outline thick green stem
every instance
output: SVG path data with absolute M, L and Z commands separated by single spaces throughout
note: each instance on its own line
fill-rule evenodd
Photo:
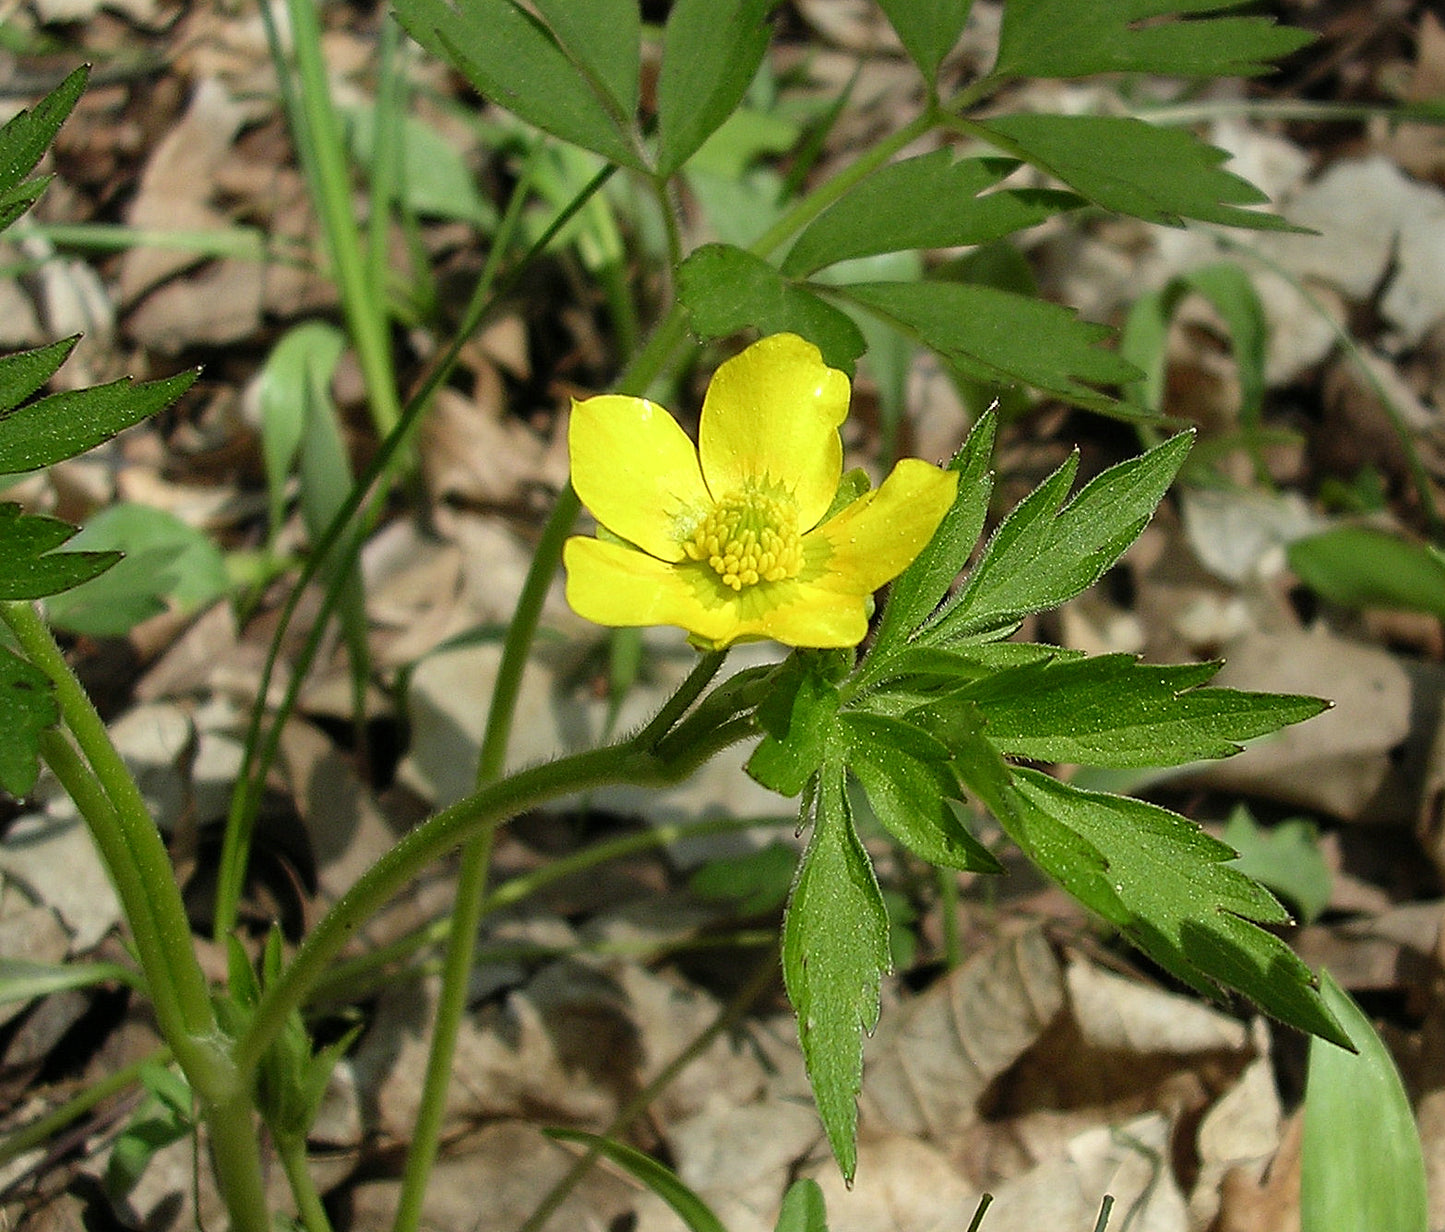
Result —
M 202 1112 L 208 1135 L 213 1168 L 219 1190 L 229 1215 L 232 1232 L 271 1232 L 272 1222 L 265 1187 L 256 1114 L 249 1095 L 249 1088 L 244 1088 L 226 1101 L 202 1107 Z

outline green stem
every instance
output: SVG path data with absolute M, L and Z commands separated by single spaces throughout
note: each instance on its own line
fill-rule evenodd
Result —
M 218 1188 L 224 1200 L 233 1232 L 271 1232 L 272 1222 L 265 1187 L 256 1117 L 247 1086 L 229 1099 L 202 1109 L 209 1140 L 212 1163 Z
M 296 1201 L 300 1222 L 307 1232 L 332 1232 L 332 1226 L 317 1191 L 308 1164 L 305 1136 L 279 1135 L 275 1137 L 276 1150 Z
M 45 750 L 60 759 L 78 794 L 76 803 L 92 809 L 85 817 L 110 869 L 135 930 L 147 983 L 157 993 L 157 1009 L 170 1015 L 162 1024 L 169 1044 L 183 1057 L 191 1038 L 208 1035 L 216 1030 L 207 984 L 194 955 L 189 924 L 168 854 L 132 775 L 110 739 L 108 730 L 44 624 L 30 603 L 8 602 L 0 606 L 0 614 L 31 662 L 50 678 L 62 719 L 88 764 L 88 774 L 78 772 L 78 759 L 68 759 L 63 738 L 43 739 Z M 205 1077 L 192 1075 L 193 1083 Z

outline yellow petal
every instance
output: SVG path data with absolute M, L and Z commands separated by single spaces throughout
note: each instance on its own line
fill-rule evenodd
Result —
M 573 610 L 586 619 L 610 627 L 675 625 L 710 641 L 730 641 L 735 636 L 736 614 L 731 606 L 711 593 L 715 589 L 696 584 L 702 574 L 694 565 L 672 566 L 632 548 L 579 535 L 565 542 L 566 597 Z
M 958 475 L 916 459 L 903 459 L 879 488 L 854 502 L 805 538 L 805 551 L 809 540 L 824 539 L 831 549 L 823 571 L 814 584 L 827 590 L 856 595 L 869 594 L 901 573 L 925 547 L 955 499 Z
M 791 492 L 797 505 L 800 531 L 812 528 L 828 509 L 842 473 L 842 450 L 838 429 L 848 412 L 850 389 L 846 375 L 825 365 L 817 348 L 794 334 L 778 334 L 763 338 L 720 366 L 707 389 L 700 421 L 699 450 L 708 487 L 718 500 L 740 489 L 746 480 L 768 480 Z
M 569 448 L 572 484 L 582 502 L 606 528 L 663 560 L 679 561 L 684 555 L 679 543 L 712 505 L 702 478 L 695 447 L 667 410 L 645 399 L 619 395 L 602 395 L 573 403 L 569 427 Z
M 867 595 L 837 593 L 812 584 L 798 584 L 795 601 L 782 604 L 766 613 L 755 622 L 756 628 L 747 631 L 790 646 L 816 648 L 852 647 L 861 642 L 868 629 Z

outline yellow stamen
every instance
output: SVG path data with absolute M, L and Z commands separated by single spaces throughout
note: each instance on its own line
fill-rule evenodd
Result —
M 681 546 L 693 561 L 706 561 L 734 591 L 762 582 L 775 582 L 795 577 L 801 568 L 803 556 L 796 511 L 786 494 L 765 492 L 750 483 L 720 500 Z

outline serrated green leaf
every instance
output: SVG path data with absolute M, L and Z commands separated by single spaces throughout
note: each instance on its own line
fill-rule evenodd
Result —
M 632 112 L 623 112 L 607 84 L 617 72 L 619 39 L 597 49 L 559 43 L 559 36 L 574 37 L 593 24 L 590 14 L 551 28 L 514 0 L 458 0 L 455 7 L 446 0 L 397 0 L 396 14 L 410 35 L 425 48 L 456 66 L 483 95 L 544 131 L 630 168 L 643 169 L 632 135 Z M 607 8 L 622 7 L 622 0 L 610 0 Z
M 1290 917 L 1268 891 L 1230 866 L 1235 853 L 1181 816 L 1142 801 L 1076 789 L 1033 770 L 1014 770 L 1015 797 L 1036 834 L 1054 830 L 1076 837 L 1100 854 L 1108 889 L 1102 904 L 1081 895 L 1081 901 L 1113 919 L 1135 945 L 1180 979 L 1207 994 L 1220 987 L 1237 990 L 1283 1022 L 1348 1047 L 1349 1037 L 1321 1000 L 1309 970 L 1282 940 L 1256 925 L 1286 923 Z M 1045 871 L 1062 883 L 1072 870 L 1040 861 Z M 1048 861 L 1048 848 L 1035 841 L 1031 857 Z M 1122 920 L 1113 917 L 1121 907 L 1126 914 Z M 998 818 L 1007 830 L 1011 819 Z
M 34 787 L 39 772 L 39 735 L 59 721 L 59 712 L 49 677 L 29 663 L 0 646 L 0 732 L 4 732 L 4 739 L 0 739 L 0 788 L 17 798 L 27 795 Z
M 1240 741 L 1263 735 L 1319 714 L 1328 704 L 1322 699 L 1199 687 L 1217 672 L 1217 662 L 1167 666 L 1141 663 L 1126 653 L 1058 662 L 1045 661 L 997 673 L 963 686 L 954 696 L 977 706 L 987 724 L 986 734 L 1004 754 L 1038 760 L 1118 768 L 1177 765 L 1196 760 L 1227 757 L 1241 750 Z
M 824 757 L 839 704 L 838 691 L 814 656 L 796 655 L 790 658 L 777 673 L 774 686 L 756 712 L 765 734 L 746 763 L 746 772 L 762 785 L 789 797 L 798 795 L 817 770 Z
M 1240 804 L 1232 811 L 1220 839 L 1239 854 L 1233 865 L 1247 876 L 1261 883 L 1294 906 L 1303 924 L 1315 921 L 1330 903 L 1333 880 L 1329 866 L 1320 848 L 1318 829 L 1305 818 L 1289 818 L 1265 828 L 1258 825 L 1247 808 Z
M 171 513 L 140 504 L 122 503 L 99 511 L 73 540 L 74 546 L 125 552 L 124 558 L 105 573 L 48 600 L 47 616 L 55 626 L 96 637 L 121 636 L 142 621 L 174 604 L 184 611 L 196 610 L 224 594 L 230 586 L 222 554 L 206 536 Z
M 1249 0 L 1009 0 L 1004 9 L 994 74 L 1006 77 L 1075 77 L 1113 71 L 1196 77 L 1231 77 L 1257 75 L 1271 70 L 1270 62 L 1297 50 L 1315 37 L 1307 31 L 1276 26 L 1272 19 L 1260 17 L 1156 21 L 1183 13 L 1208 13 L 1238 7 Z
M 189 388 L 199 373 L 189 370 L 166 379 L 136 384 L 125 378 L 102 386 L 51 394 L 0 415 L 0 474 L 12 474 L 35 470 L 78 455 L 166 407 Z
M 944 149 L 883 167 L 816 218 L 798 238 L 781 266 L 785 275 L 803 275 L 842 260 L 907 249 L 942 248 L 981 244 L 1032 226 L 1059 213 L 1085 204 L 1076 194 L 1044 189 L 1004 189 L 984 194 L 1019 167 L 1016 160 L 996 158 L 954 159 L 951 150 Z
M 603 1136 L 576 1130 L 549 1128 L 542 1131 L 552 1139 L 588 1146 L 618 1165 L 668 1204 L 691 1232 L 727 1232 L 724 1227 L 704 1201 L 673 1172 L 655 1159 L 632 1147 Z
M 1144 454 L 1109 468 L 1086 485 L 1065 507 L 1064 502 L 1078 464 L 1073 455 L 1011 512 L 993 535 L 966 586 L 921 637 L 933 644 L 1007 632 L 1027 613 L 1055 607 L 1093 585 L 1141 533 L 1178 470 L 1192 444 L 1193 432 L 1179 434 Z
M 1044 169 L 1093 202 L 1109 210 L 1165 225 L 1181 225 L 1184 218 L 1260 230 L 1299 230 L 1277 216 L 1238 207 L 1267 201 L 1258 188 L 1220 166 L 1229 155 L 1182 130 L 1158 127 L 1135 118 L 1077 115 L 1019 114 L 969 124 L 970 129 L 1002 149 Z
M 956 499 L 925 548 L 902 575 L 891 584 L 870 658 L 877 662 L 902 649 L 905 641 L 938 607 L 965 566 L 982 530 L 993 485 L 991 465 L 998 418 L 991 409 L 980 418 L 948 466 L 959 475 Z
M 851 1182 L 856 1170 L 857 1097 L 861 1088 L 863 1038 L 878 1022 L 881 978 L 890 966 L 888 916 L 869 859 L 857 837 L 848 808 L 841 765 L 825 764 L 819 775 L 812 834 L 798 872 L 783 925 L 782 960 L 785 985 L 798 1019 L 800 1040 L 819 1115 L 844 1178 Z
M 1445 557 L 1426 544 L 1411 541 L 1392 532 L 1366 526 L 1340 526 L 1292 542 L 1287 549 L 1290 567 L 1302 582 L 1328 601 L 1351 609 L 1378 608 L 1421 611 L 1445 620 Z
M 693 252 L 678 269 L 678 298 L 690 312 L 692 331 L 702 338 L 723 337 L 745 328 L 755 328 L 761 333 L 794 332 L 819 346 L 825 362 L 850 374 L 866 346 L 860 331 L 845 313 L 820 299 L 811 291 L 784 278 L 773 265 L 741 249 L 729 245 L 707 244 Z
M 665 177 L 676 171 L 733 112 L 757 72 L 771 35 L 765 19 L 773 0 L 676 0 L 669 12 L 663 35 L 663 54 L 657 89 L 657 173 Z
M 937 72 L 942 61 L 961 37 L 973 0 L 880 0 L 880 5 L 910 57 L 918 67 L 931 89 L 936 84 Z
M 865 713 L 849 713 L 842 715 L 833 745 L 861 786 L 880 824 L 902 845 L 931 864 L 960 870 L 993 873 L 1003 872 L 1001 865 L 963 825 L 948 802 L 959 798 L 948 747 L 920 728 L 896 719 Z
M 1106 327 L 1081 321 L 1071 309 L 987 287 L 940 281 L 908 283 L 862 283 L 840 288 L 835 292 L 879 316 L 938 353 L 973 379 L 1006 385 L 1021 383 L 1082 406 L 1105 411 L 1115 407 L 1115 400 L 1090 386 L 1123 384 L 1138 378 L 1137 370 L 1098 344 L 1111 334 Z
M 0 128 L 0 193 L 8 194 L 21 185 L 22 180 L 35 166 L 48 148 L 83 91 L 88 78 L 89 66 L 82 66 L 69 74 L 58 87 L 32 108 L 18 112 Z
M 80 337 L 76 335 L 39 348 L 7 355 L 0 359 L 0 413 L 18 405 L 38 391 L 59 368 L 72 351 Z
M 42 516 L 22 516 L 17 505 L 0 503 L 0 600 L 29 600 L 57 594 L 99 575 L 120 559 L 120 552 L 57 552 L 53 550 L 72 538 L 77 529 L 66 522 Z
M 1344 1026 L 1359 1053 L 1351 1053 L 1319 1039 L 1311 1040 L 1301 1153 L 1300 1223 L 1302 1232 L 1337 1232 L 1347 1228 L 1374 1232 L 1421 1232 L 1429 1223 L 1427 1183 L 1420 1138 L 1410 1102 L 1391 1054 L 1360 1008 L 1327 972 L 1321 974 L 1322 1000 Z
M 803 1178 L 794 1182 L 785 1194 L 774 1232 L 828 1232 L 824 1196 L 818 1184 L 810 1178 Z

